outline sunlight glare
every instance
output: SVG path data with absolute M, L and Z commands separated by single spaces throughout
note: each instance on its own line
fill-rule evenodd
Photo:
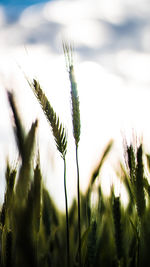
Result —
M 109 38 L 109 32 L 107 31 L 107 27 L 103 25 L 99 25 L 96 21 L 84 20 L 79 20 L 81 21 L 72 23 L 66 27 L 65 28 L 62 32 L 61 35 L 65 40 L 70 40 L 71 42 L 75 42 L 73 41 L 76 40 L 76 44 L 81 45 L 85 45 L 89 47 L 98 47 L 104 45 Z
M 43 11 L 44 16 L 47 20 L 52 21 L 57 23 L 61 23 L 63 25 L 69 25 L 72 23 L 78 22 L 83 19 L 88 19 L 92 17 L 93 17 L 94 6 L 91 0 L 81 1 L 80 0 L 72 1 L 65 0 L 63 1 L 56 1 L 49 2 L 46 4 L 45 5 Z M 67 9 L 66 7 L 67 4 Z

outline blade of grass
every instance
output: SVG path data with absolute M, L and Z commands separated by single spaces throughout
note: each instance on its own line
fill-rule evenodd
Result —
M 92 186 L 94 183 L 98 175 L 105 160 L 107 156 L 112 148 L 113 144 L 113 140 L 110 140 L 105 149 L 99 162 L 97 166 L 94 170 L 92 175 L 90 185 Z
M 21 156 L 22 160 L 24 159 L 24 146 L 25 138 L 25 134 L 21 121 L 15 102 L 13 93 L 12 93 L 8 91 L 7 94 L 10 106 L 13 114 L 15 125 L 13 127 L 16 140 L 17 146 L 18 144 L 18 149 Z

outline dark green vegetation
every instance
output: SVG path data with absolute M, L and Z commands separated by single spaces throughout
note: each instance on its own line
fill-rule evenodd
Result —
M 150 260 L 149 256 L 150 246 L 150 186 L 149 182 L 150 160 L 150 156 L 144 153 L 142 144 L 135 147 L 131 144 L 125 146 L 126 164 L 126 168 L 120 162 L 118 167 L 122 170 L 119 178 L 123 182 L 128 194 L 129 200 L 126 208 L 122 205 L 120 196 L 115 196 L 114 189 L 112 186 L 110 197 L 105 197 L 101 189 L 101 184 L 95 186 L 95 182 L 99 176 L 102 167 L 105 160 L 111 149 L 113 142 L 109 142 L 103 154 L 97 167 L 93 172 L 85 195 L 80 192 L 79 181 L 78 147 L 80 138 L 80 118 L 79 101 L 76 82 L 74 77 L 72 59 L 69 53 L 68 47 L 64 44 L 64 48 L 68 62 L 69 77 L 71 85 L 72 116 L 73 128 L 73 132 L 76 148 L 77 178 L 77 196 L 69 210 L 68 207 L 66 181 L 66 167 L 67 139 L 65 129 L 59 119 L 37 81 L 29 82 L 39 102 L 51 128 L 57 148 L 64 162 L 64 184 L 65 204 L 66 210 L 65 214 L 59 211 L 53 202 L 48 191 L 43 185 L 40 167 L 39 153 L 35 156 L 35 144 L 36 130 L 39 122 L 35 121 L 27 134 L 25 131 L 15 103 L 13 93 L 7 93 L 9 102 L 13 116 L 13 123 L 14 133 L 20 157 L 17 167 L 11 166 L 8 161 L 5 174 L 6 180 L 6 187 L 4 201 L 1 208 L 0 219 L 0 266 L 5 267 L 63 267 L 73 267 L 77 266 L 88 267 L 106 266 L 121 267 L 137 267 L 150 266 Z M 91 197 L 94 191 L 98 196 L 97 204 L 93 207 L 91 203 Z

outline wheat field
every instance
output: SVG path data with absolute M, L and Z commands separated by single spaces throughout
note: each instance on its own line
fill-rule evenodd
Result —
M 99 266 L 108 267 L 137 267 L 150 266 L 149 259 L 150 233 L 150 185 L 149 181 L 150 171 L 150 155 L 146 154 L 143 147 L 142 142 L 136 145 L 132 143 L 124 145 L 125 161 L 125 165 L 120 161 L 118 164 L 119 173 L 118 177 L 126 189 L 128 196 L 128 202 L 126 206 L 122 205 L 121 195 L 115 195 L 115 191 L 112 184 L 110 196 L 105 196 L 102 190 L 100 181 L 96 183 L 104 163 L 113 145 L 113 140 L 109 141 L 96 168 L 93 170 L 88 187 L 84 195 L 80 190 L 80 163 L 78 157 L 78 148 L 80 144 L 80 134 L 82 123 L 80 120 L 80 104 L 74 70 L 72 47 L 64 43 L 63 46 L 70 85 L 72 125 L 72 132 L 75 144 L 77 188 L 77 195 L 69 209 L 68 205 L 67 190 L 66 182 L 67 178 L 66 171 L 67 136 L 65 127 L 57 115 L 37 80 L 27 81 L 41 107 L 41 112 L 44 112 L 56 145 L 58 152 L 64 163 L 64 171 L 61 176 L 64 181 L 65 213 L 59 210 L 44 185 L 43 181 L 43 177 L 40 165 L 40 152 L 36 146 L 35 142 L 38 125 L 38 121 L 33 122 L 28 132 L 26 132 L 20 116 L 14 96 L 12 92 L 7 91 L 8 102 L 11 109 L 11 115 L 13 118 L 12 125 L 19 154 L 18 162 L 14 167 L 8 160 L 5 172 L 6 185 L 5 192 L 4 201 L 1 206 L 0 217 L 0 266 L 5 267 L 30 267 L 28 266 L 37 267 L 73 267 L 77 266 L 82 267 L 95 267 Z M 93 191 L 97 193 L 98 199 L 96 205 L 92 205 L 91 198 Z

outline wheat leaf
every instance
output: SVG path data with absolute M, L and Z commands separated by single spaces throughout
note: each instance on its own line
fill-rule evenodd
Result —
M 8 90 L 7 94 L 10 106 L 11 107 L 14 119 L 14 126 L 13 126 L 15 137 L 19 152 L 22 158 L 23 161 L 24 158 L 24 148 L 25 138 L 25 134 L 21 121 L 16 105 L 14 98 L 14 95 L 10 92 Z
M 105 160 L 112 147 L 113 143 L 113 140 L 110 140 L 105 149 L 99 162 L 97 166 L 94 170 L 91 178 L 91 182 L 90 185 L 92 186 L 96 179 L 98 175 Z

